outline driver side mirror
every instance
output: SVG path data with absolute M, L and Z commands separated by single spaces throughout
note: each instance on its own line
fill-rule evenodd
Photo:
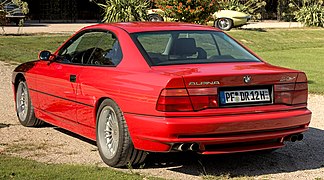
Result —
M 53 55 L 52 54 L 50 51 L 44 50 L 45 51 L 41 51 L 38 56 L 38 59 L 41 60 L 47 61 L 51 59 L 49 58 Z

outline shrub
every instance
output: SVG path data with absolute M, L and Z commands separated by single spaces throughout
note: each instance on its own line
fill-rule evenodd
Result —
M 289 5 L 290 11 L 293 11 L 294 18 L 299 22 L 303 23 L 305 26 L 309 26 L 324 27 L 324 2 L 321 0 L 302 0 L 302 3 L 301 0 L 290 0 L 290 4 Z
M 216 12 L 218 9 L 218 4 L 216 0 L 156 0 L 157 7 L 164 11 L 164 15 L 167 17 L 172 18 L 176 21 L 186 22 L 193 23 L 201 24 L 205 24 L 210 20 L 212 19 L 212 14 Z
M 96 3 L 104 10 L 103 21 L 104 22 L 122 22 L 137 21 L 141 21 L 146 19 L 147 17 L 147 12 L 149 5 L 149 0 L 105 0 L 105 3 Z
M 324 27 L 324 7 L 320 5 L 316 4 L 318 5 L 304 6 L 302 8 L 295 12 L 295 17 L 297 21 L 303 23 L 304 25 L 310 27 L 308 26 Z

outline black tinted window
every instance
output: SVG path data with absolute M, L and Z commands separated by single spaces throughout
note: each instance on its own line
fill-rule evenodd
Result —
M 136 33 L 132 35 L 145 57 L 147 57 L 151 65 L 185 64 L 206 63 L 229 62 L 246 62 L 261 61 L 231 38 L 222 32 L 210 31 L 163 31 L 161 32 L 152 32 Z
M 107 32 L 87 32 L 78 37 L 74 39 L 59 51 L 58 61 L 65 63 L 79 64 L 94 65 L 111 65 L 115 66 L 119 64 L 122 58 L 122 53 L 121 48 L 117 39 L 114 34 Z

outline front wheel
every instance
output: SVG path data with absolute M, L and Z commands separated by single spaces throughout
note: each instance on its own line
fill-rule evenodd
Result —
M 101 104 L 98 110 L 97 118 L 96 135 L 96 140 L 100 155 L 103 161 L 108 165 L 114 167 L 122 167 L 128 165 L 136 166 L 144 161 L 146 157 L 147 153 L 143 151 L 135 149 L 131 140 L 126 122 L 122 112 L 116 103 L 110 99 L 105 99 Z
M 219 18 L 221 19 L 217 19 L 214 23 L 215 27 L 225 31 L 229 31 L 233 26 L 233 20 L 232 20 L 228 18 Z
M 17 114 L 19 121 L 23 126 L 30 127 L 35 127 L 40 126 L 44 124 L 44 122 L 36 118 L 34 112 L 34 108 L 31 101 L 27 84 L 25 81 L 20 81 L 17 88 L 16 93 L 16 108 Z

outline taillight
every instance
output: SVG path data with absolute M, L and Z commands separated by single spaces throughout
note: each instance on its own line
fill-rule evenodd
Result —
M 158 100 L 156 109 L 159 111 L 167 112 L 180 111 L 193 111 L 193 109 L 188 93 L 186 89 L 163 89 Z
M 303 73 L 299 73 L 296 83 L 274 85 L 275 99 L 275 103 L 278 104 L 289 104 L 287 105 L 300 104 L 307 103 L 308 93 L 308 87 L 306 75 Z
M 213 108 L 218 107 L 217 99 L 217 88 L 198 88 L 186 89 L 182 88 L 184 89 L 163 89 L 158 100 L 156 108 L 158 111 L 169 112 L 192 111 L 196 111 L 209 108 Z
M 218 100 L 217 92 L 217 88 L 191 88 L 193 89 L 188 89 L 189 94 L 193 107 L 193 109 L 197 111 L 199 110 L 218 107 L 217 98 Z

